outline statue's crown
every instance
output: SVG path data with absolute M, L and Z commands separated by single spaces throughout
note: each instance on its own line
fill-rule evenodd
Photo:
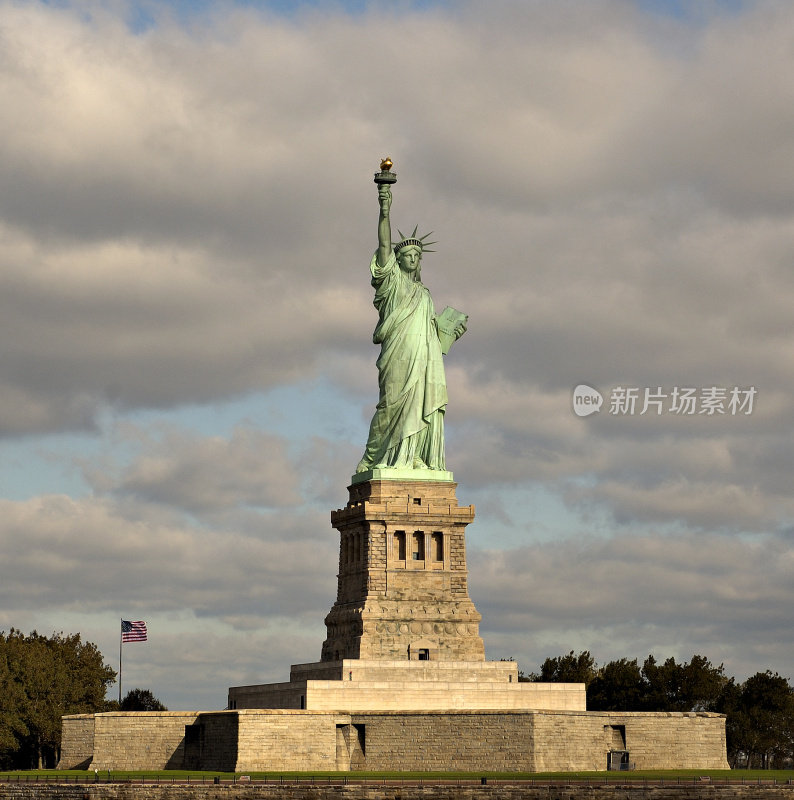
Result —
M 398 229 L 398 233 L 401 238 L 400 241 L 394 244 L 394 249 L 395 255 L 403 248 L 409 246 L 416 246 L 423 252 L 436 252 L 428 249 L 428 246 L 437 243 L 423 241 L 433 233 L 431 232 L 421 237 L 416 237 L 418 225 L 416 225 L 411 235 L 407 237 Z

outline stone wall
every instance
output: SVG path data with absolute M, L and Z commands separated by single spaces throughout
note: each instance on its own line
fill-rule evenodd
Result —
M 417 661 L 385 659 L 346 659 L 334 662 L 321 662 L 291 665 L 290 682 L 310 680 L 371 681 L 440 681 L 499 682 L 503 683 L 518 682 L 518 666 L 516 662 L 504 661 Z
M 319 711 L 344 710 L 349 713 L 380 710 L 407 711 L 462 709 L 475 710 L 521 710 L 542 709 L 558 711 L 571 710 L 584 710 L 585 694 L 584 684 L 538 684 L 523 683 L 420 681 L 363 681 L 355 682 L 333 681 L 308 681 L 306 688 L 306 708 Z
M 450 711 L 407 714 L 398 712 L 352 715 L 352 721 L 365 727 L 365 756 L 367 769 L 536 771 L 606 770 L 608 753 L 614 746 L 614 731 L 621 735 L 637 769 L 727 769 L 725 742 L 725 718 L 717 714 L 685 713 L 535 712 Z
M 291 675 L 294 679 L 309 675 L 324 675 L 327 679 L 295 680 L 290 683 L 268 684 L 229 688 L 228 707 L 232 709 L 305 709 L 317 711 L 333 711 L 358 712 L 374 710 L 437 710 L 454 709 L 569 710 L 584 711 L 586 707 L 585 684 L 518 682 L 517 666 L 512 662 L 484 662 L 365 660 L 351 660 L 292 666 Z
M 185 754 L 185 769 L 233 772 L 237 771 L 304 770 L 332 771 L 336 769 L 337 747 L 337 722 L 349 725 L 350 717 L 324 714 L 320 715 L 289 711 L 248 710 L 241 712 L 202 713 L 190 730 L 186 731 Z
M 282 683 L 235 687 L 230 687 L 228 693 L 228 708 L 233 709 L 300 709 L 306 707 L 306 681 L 300 681 L 293 683 Z
M 595 712 L 558 714 L 539 712 L 535 715 L 535 770 L 606 770 L 607 754 L 610 749 L 627 749 L 636 769 L 727 769 L 724 716 L 702 712 L 681 713 L 645 712 Z M 624 741 L 624 747 L 617 747 L 616 735 Z
M 353 715 L 352 722 L 364 725 L 365 738 L 364 752 L 367 770 L 432 771 L 457 770 L 534 771 L 534 749 L 532 745 L 532 718 L 525 714 L 470 712 L 407 714 L 402 713 Z
M 237 771 L 304 770 L 333 771 L 337 769 L 337 724 L 343 725 L 351 723 L 349 716 L 333 714 L 316 714 L 298 711 L 263 711 L 246 711 L 239 714 L 239 732 L 237 762 Z
M 231 772 L 236 771 L 239 746 L 239 715 L 235 713 L 221 712 L 213 713 L 204 711 L 192 725 L 185 727 L 184 756 L 184 769 L 197 770 Z
M 418 712 L 376 711 L 361 713 L 258 709 L 252 710 L 195 713 L 170 712 L 118 712 L 94 715 L 94 756 L 90 766 L 101 770 L 190 769 L 234 771 L 305 770 L 429 770 L 548 771 L 605 770 L 610 749 L 627 749 L 637 769 L 727 769 L 724 716 L 702 713 L 643 713 L 455 710 Z M 83 716 L 65 719 L 62 768 L 73 766 L 75 757 L 85 761 L 89 735 Z
M 681 713 L 663 713 L 639 715 L 626 715 L 626 743 L 637 769 L 644 769 L 646 764 L 654 763 L 654 768 L 687 768 L 700 769 L 707 768 L 718 769 L 727 767 L 726 755 L 725 725 L 717 726 L 713 724 L 713 715 L 702 712 Z M 617 724 L 621 723 L 621 715 L 612 715 Z
M 367 785 L 328 786 L 242 784 L 215 786 L 211 784 L 171 785 L 129 785 L 121 784 L 55 785 L 0 782 L 0 800 L 396 800 L 541 800 L 792 800 L 794 792 L 791 786 L 722 785 L 714 784 L 697 785 L 693 783 L 679 786 L 632 786 L 624 784 L 589 786 L 543 786 L 496 784 L 490 782 L 485 786 L 389 786 Z
M 58 769 L 87 769 L 92 760 L 94 751 L 94 714 L 82 714 L 62 718 L 63 728 L 61 754 Z
M 94 715 L 94 757 L 90 766 L 100 770 L 133 770 L 182 769 L 184 762 L 185 726 L 194 724 L 200 712 L 111 712 Z M 59 768 L 65 767 L 59 762 Z

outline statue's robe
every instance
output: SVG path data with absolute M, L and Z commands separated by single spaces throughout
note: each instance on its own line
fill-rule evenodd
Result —
M 436 326 L 434 305 L 429 291 L 423 284 L 401 270 L 393 251 L 384 267 L 378 265 L 376 255 L 371 260 L 372 285 L 375 289 L 374 304 L 379 314 L 379 320 L 373 335 L 373 343 L 382 345 L 377 364 L 379 375 L 379 399 L 371 425 L 365 453 L 357 468 L 357 472 L 380 467 L 445 469 L 443 420 L 447 401 L 447 395 L 441 346 Z

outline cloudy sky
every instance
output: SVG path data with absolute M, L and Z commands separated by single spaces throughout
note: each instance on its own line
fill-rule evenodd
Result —
M 0 1 L 0 629 L 81 632 L 118 669 L 119 618 L 147 621 L 150 642 L 124 647 L 124 689 L 147 686 L 172 709 L 224 707 L 228 685 L 286 680 L 290 663 L 317 661 L 335 591 L 338 540 L 328 513 L 344 505 L 378 392 L 368 262 L 376 245 L 377 195 L 371 176 L 386 154 L 395 161 L 394 222 L 439 240 L 422 271 L 439 311 L 448 303 L 469 313 L 469 331 L 448 356 L 447 458 L 462 503 L 478 506 L 468 537 L 470 585 L 490 659 L 513 657 L 529 673 L 548 656 L 588 648 L 600 663 L 621 657 L 705 655 L 739 678 L 768 668 L 794 678 L 794 413 L 794 8 L 788 0 L 524 0 L 385 2 Z M 573 389 L 582 383 L 601 393 L 603 406 L 589 417 L 573 413 Z

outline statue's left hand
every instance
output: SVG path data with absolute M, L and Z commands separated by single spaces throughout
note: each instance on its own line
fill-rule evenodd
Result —
M 467 330 L 467 325 L 465 321 L 462 321 L 456 326 L 454 331 L 456 340 L 460 338 Z

